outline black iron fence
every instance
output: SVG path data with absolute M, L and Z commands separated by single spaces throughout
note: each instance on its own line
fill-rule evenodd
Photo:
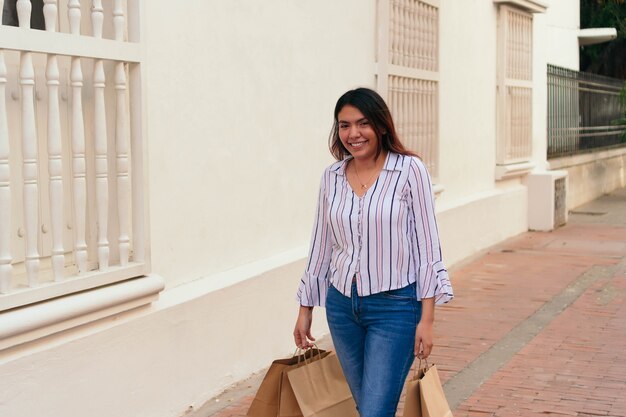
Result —
M 547 122 L 548 158 L 552 158 L 616 147 L 626 146 L 626 93 L 624 80 L 620 80 L 589 73 L 575 71 L 548 64 L 548 118 Z

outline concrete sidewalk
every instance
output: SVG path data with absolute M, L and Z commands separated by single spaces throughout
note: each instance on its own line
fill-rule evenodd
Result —
M 448 399 L 455 416 L 528 416 L 551 415 L 584 416 L 626 416 L 626 249 L 626 187 L 571 211 L 568 225 L 549 233 L 528 232 L 506 241 L 455 268 L 451 274 L 456 297 L 453 303 L 437 308 L 435 348 L 430 362 L 437 364 Z M 193 415 L 200 417 L 243 417 L 263 376 L 258 374 L 214 399 Z M 321 343 L 330 348 L 331 340 Z M 403 407 L 402 399 L 398 416 Z

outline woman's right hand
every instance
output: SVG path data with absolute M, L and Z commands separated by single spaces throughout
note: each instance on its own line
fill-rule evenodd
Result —
M 312 317 L 313 307 L 300 306 L 298 317 L 295 326 L 293 334 L 295 343 L 297 347 L 305 349 L 313 346 L 312 342 L 316 339 L 311 335 L 311 331 Z

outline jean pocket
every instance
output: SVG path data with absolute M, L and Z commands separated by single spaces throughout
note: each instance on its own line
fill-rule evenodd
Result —
M 410 285 L 400 288 L 388 291 L 380 292 L 381 297 L 390 299 L 399 300 L 417 300 L 416 289 L 415 283 Z

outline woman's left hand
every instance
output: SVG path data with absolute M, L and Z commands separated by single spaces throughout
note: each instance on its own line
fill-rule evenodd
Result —
M 432 350 L 433 344 L 433 323 L 431 322 L 420 321 L 417 327 L 415 337 L 415 343 L 414 350 L 415 356 L 421 359 L 426 359 L 430 354 Z

